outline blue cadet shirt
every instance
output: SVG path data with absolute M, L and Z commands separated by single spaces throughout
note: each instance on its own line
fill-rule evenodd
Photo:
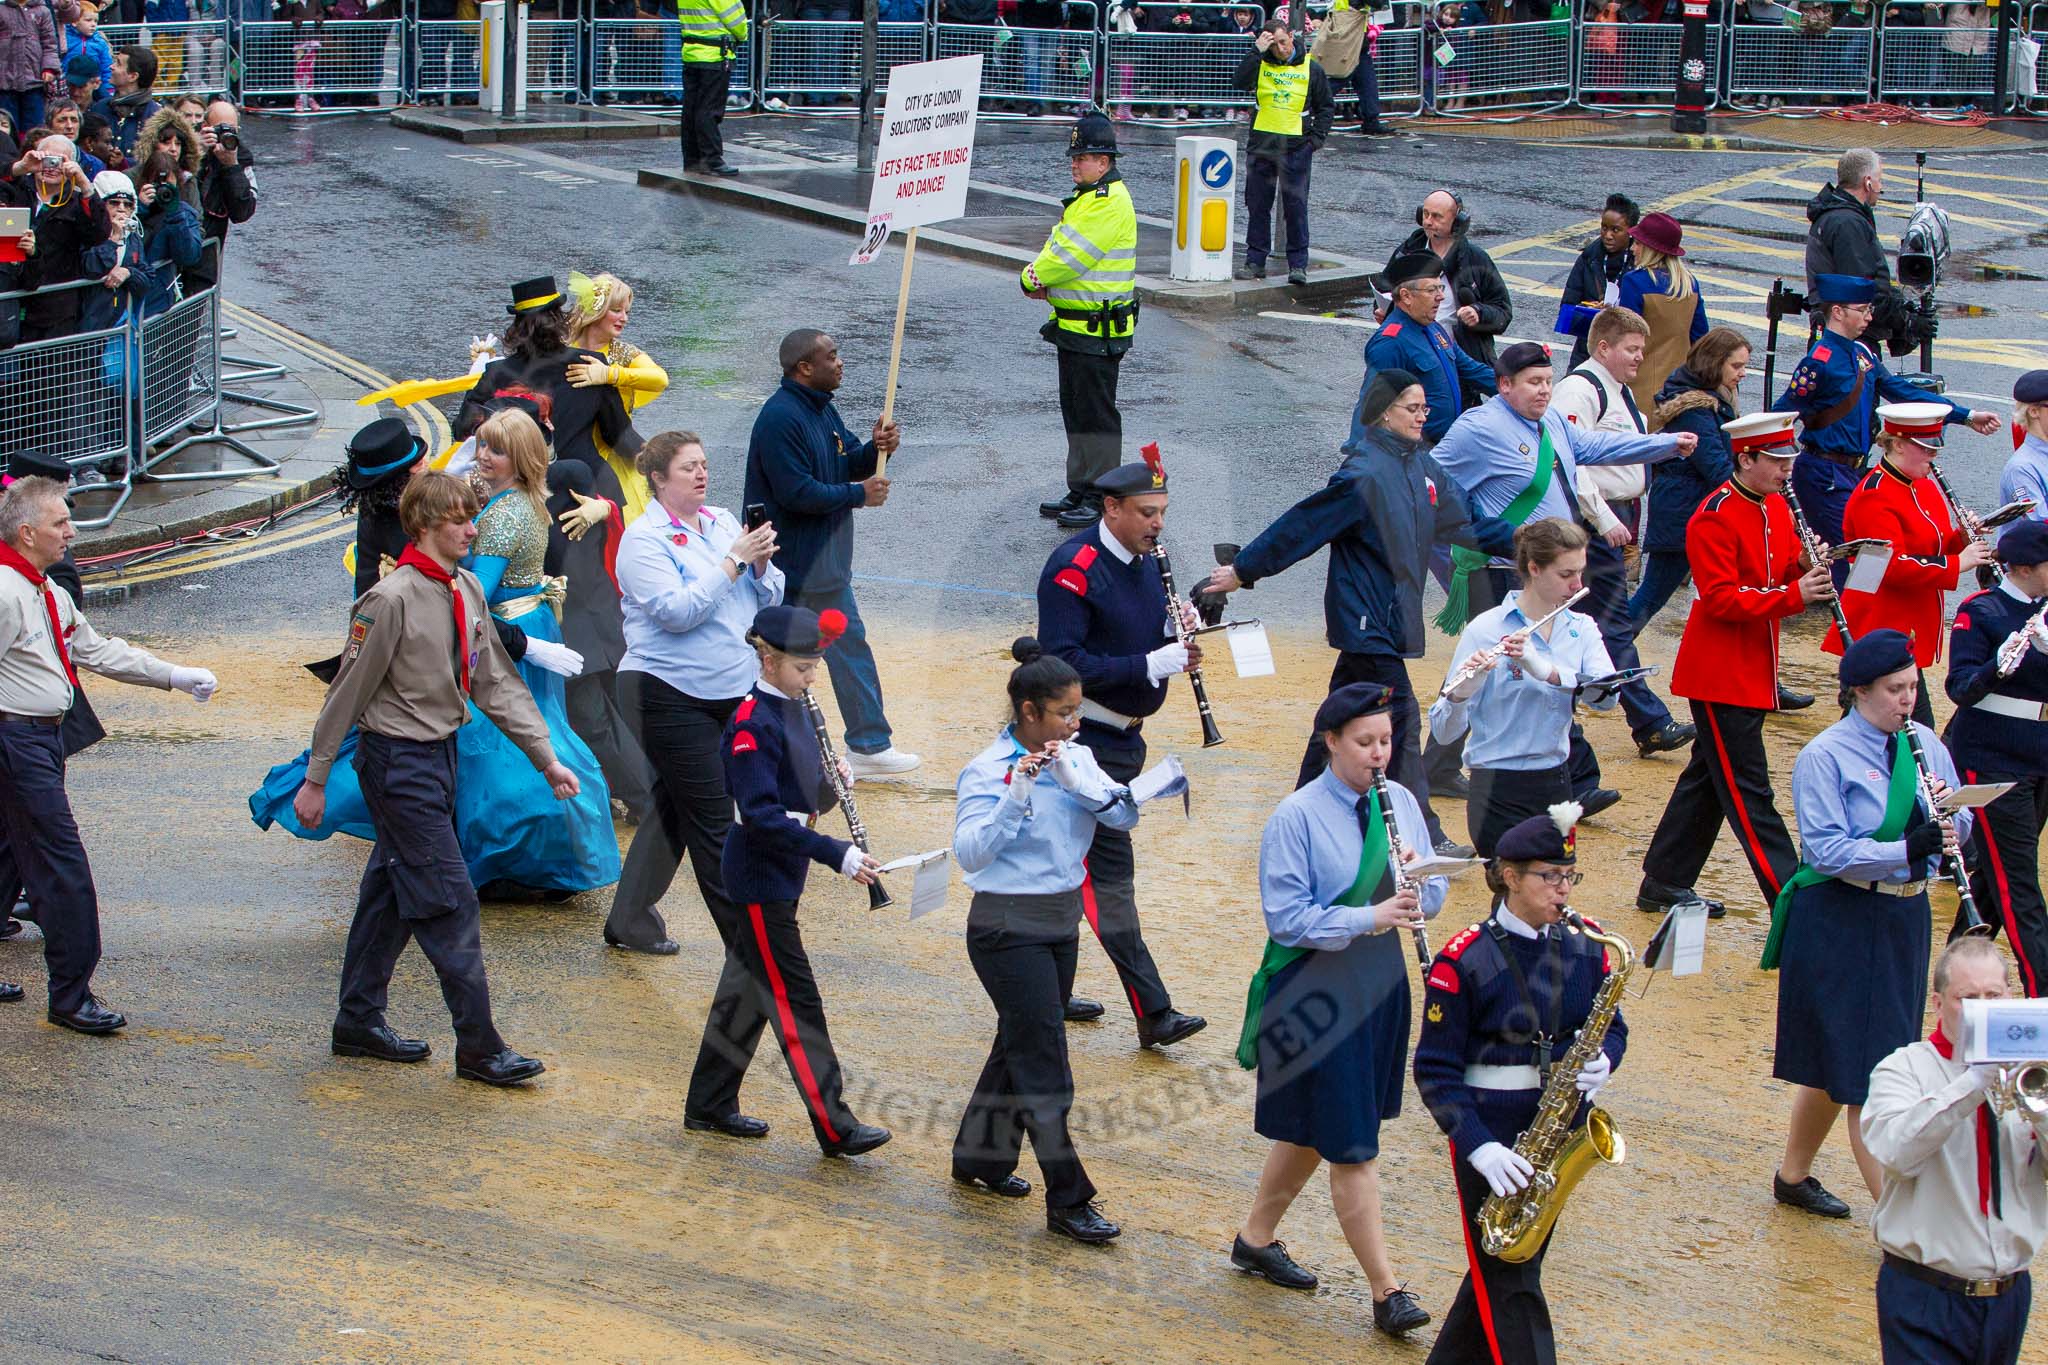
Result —
M 1475 1086 L 1465 1080 L 1468 1066 L 1533 1067 L 1539 1064 L 1533 1036 L 1558 1025 L 1547 1052 L 1553 1063 L 1569 1049 L 1612 965 L 1604 946 L 1557 926 L 1533 932 L 1498 904 L 1489 922 L 1463 930 L 1440 951 L 1426 978 L 1424 1017 L 1412 1062 L 1415 1079 L 1427 1109 L 1463 1159 L 1489 1141 L 1511 1146 L 1535 1115 L 1543 1092 L 1535 1085 L 1498 1089 Z M 1617 1071 L 1627 1048 L 1627 1024 L 1618 1009 L 1600 1047 Z M 1526 998 L 1505 956 L 1514 953 L 1530 990 Z M 1502 944 L 1486 926 L 1500 923 Z M 1573 1123 L 1581 1122 L 1587 1106 L 1582 1103 Z
M 1328 767 L 1319 776 L 1283 799 L 1267 822 L 1261 839 L 1259 865 L 1261 904 L 1269 937 L 1284 946 L 1337 952 L 1370 931 L 1369 907 L 1332 904 L 1356 882 L 1364 843 L 1358 804 L 1367 793 L 1352 790 Z M 1427 857 L 1434 851 L 1419 806 L 1406 788 L 1389 780 L 1386 788 L 1403 847 Z M 1434 919 L 1447 897 L 1448 878 L 1439 876 L 1423 879 L 1418 895 L 1425 918 Z
M 850 845 L 810 828 L 791 812 L 806 814 L 830 809 L 836 799 L 827 783 L 814 729 L 801 702 L 781 695 L 765 683 L 758 683 L 737 708 L 725 731 L 722 753 L 725 778 L 737 808 L 738 822 L 728 833 L 720 866 L 728 894 L 739 904 L 795 901 L 801 897 L 811 860 L 838 871 Z
M 836 590 L 850 582 L 852 550 L 851 511 L 866 501 L 860 481 L 875 474 L 879 458 L 872 440 L 860 442 L 842 420 L 831 395 L 785 377 L 758 414 L 749 441 L 743 503 L 763 505 L 776 530 L 779 548 L 773 560 L 788 577 L 788 596 Z
M 1439 441 L 1463 410 L 1463 385 L 1469 384 L 1490 395 L 1497 391 L 1497 379 L 1492 369 L 1459 349 L 1446 326 L 1438 322 L 1418 323 L 1397 309 L 1390 309 L 1387 319 L 1364 347 L 1364 372 L 1358 400 L 1354 402 L 1349 440 L 1356 443 L 1368 429 L 1359 420 L 1360 405 L 1376 372 L 1397 368 L 1414 374 L 1421 383 L 1430 409 L 1424 424 L 1424 438 L 1430 442 Z
M 705 505 L 691 523 L 677 522 L 659 502 L 652 502 L 622 535 L 616 558 L 616 574 L 621 594 L 626 652 L 618 669 L 648 673 L 688 696 L 710 701 L 744 696 L 759 676 L 758 654 L 745 638 L 759 609 L 782 601 L 786 577 L 772 562 L 759 576 L 746 564 L 735 581 L 727 578 L 722 562 L 743 529 L 729 511 Z
M 2001 505 L 2023 498 L 2031 498 L 2035 505 L 2024 519 L 2048 520 L 2048 443 L 2029 433 L 2004 466 L 2000 477 L 1999 500 Z M 2000 528 L 1998 534 L 2000 538 L 2014 525 L 2019 524 L 2016 520 Z
M 1940 864 L 1938 855 L 1917 868 L 1909 867 L 1903 838 L 1885 843 L 1869 837 L 1881 824 L 1889 790 L 1892 763 L 1889 737 L 1853 710 L 1809 741 L 1795 762 L 1791 787 L 1804 863 L 1830 876 L 1901 884 L 1928 878 Z M 1960 785 L 1950 754 L 1933 732 L 1914 723 L 1932 771 L 1951 787 Z M 1957 838 L 1967 839 L 1972 815 L 1968 810 L 1956 812 Z
M 1464 760 L 1472 768 L 1527 770 L 1553 768 L 1566 762 L 1575 700 L 1597 709 L 1610 709 L 1619 697 L 1614 691 L 1575 697 L 1574 687 L 1585 680 L 1611 675 L 1615 670 L 1595 620 L 1579 611 L 1567 610 L 1552 620 L 1547 641 L 1540 632 L 1530 636 L 1528 654 L 1550 666 L 1555 680 L 1544 682 L 1514 660 L 1505 658 L 1485 673 L 1463 698 L 1439 697 L 1429 708 L 1430 733 L 1445 742 L 1469 731 Z M 1522 609 L 1523 591 L 1513 590 L 1504 602 L 1468 622 L 1458 642 L 1447 677 L 1472 655 L 1533 623 Z
M 1968 781 L 1989 780 L 1971 775 L 2048 775 L 2048 723 L 1981 709 L 1976 703 L 1991 695 L 2037 705 L 2048 703 L 2048 654 L 2030 645 L 2012 675 L 2000 677 L 1997 658 L 2001 647 L 2013 633 L 2025 629 L 2041 604 L 2018 593 L 2009 578 L 1996 587 L 1970 596 L 1959 607 L 1951 630 L 1946 692 L 1956 707 L 1945 736 L 1954 763 Z
M 1140 719 L 1156 713 L 1164 702 L 1168 685 L 1147 682 L 1146 655 L 1176 638 L 1167 619 L 1163 583 L 1155 557 L 1131 553 L 1099 523 L 1055 548 L 1037 583 L 1038 637 L 1044 650 L 1074 666 L 1081 679 L 1084 697 L 1120 714 Z M 1099 749 L 1131 749 L 1142 743 L 1138 730 L 1119 731 L 1084 720 L 1087 743 Z
M 1136 827 L 1140 811 L 1128 790 L 1103 774 L 1086 745 L 1070 740 L 1061 747 L 1076 769 L 1075 792 L 1062 787 L 1048 763 L 1029 784 L 1012 783 L 1012 766 L 1025 752 L 1008 727 L 963 769 L 956 784 L 956 819 L 952 842 L 953 856 L 974 891 L 1032 895 L 1077 890 L 1086 876 L 1084 862 L 1099 823 L 1122 831 Z
M 1880 402 L 1929 402 L 1948 405 L 1951 410 L 1944 422 L 1951 424 L 1966 422 L 1971 412 L 1937 393 L 1912 384 L 1891 373 L 1871 347 L 1824 328 L 1806 357 L 1794 368 L 1784 392 L 1771 405 L 1772 410 L 1798 413 L 1801 423 L 1801 447 L 1847 457 L 1859 464 L 1868 453 L 1877 430 L 1873 411 Z M 1866 374 L 1857 403 L 1842 418 L 1823 428 L 1809 424 L 1846 398 L 1855 387 L 1859 370 Z

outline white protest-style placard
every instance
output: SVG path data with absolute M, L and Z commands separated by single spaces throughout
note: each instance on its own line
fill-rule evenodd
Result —
M 975 131 L 983 57 L 979 53 L 936 61 L 899 65 L 890 69 L 868 212 L 869 223 L 886 214 L 891 229 L 908 229 L 960 217 L 965 213 Z

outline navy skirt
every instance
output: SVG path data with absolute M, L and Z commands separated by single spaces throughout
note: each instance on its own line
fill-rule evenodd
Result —
M 1360 937 L 1340 951 L 1314 951 L 1286 967 L 1272 982 L 1261 1017 L 1254 1131 L 1266 1138 L 1312 1148 L 1326 1161 L 1358 1164 L 1378 1156 L 1380 1123 L 1398 1116 L 1405 1081 L 1411 1005 L 1407 969 L 1408 936 L 1399 930 Z
M 1927 894 L 1901 898 L 1860 890 L 1831 879 L 1794 893 L 1781 945 L 1774 1077 L 1825 1091 L 1835 1103 L 1861 1106 L 1867 1099 L 1871 1071 L 1891 1052 L 1920 1038 L 1928 988 L 1931 924 Z

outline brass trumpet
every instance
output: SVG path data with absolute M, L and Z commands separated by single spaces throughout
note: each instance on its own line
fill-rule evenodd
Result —
M 1996 1078 L 1986 1091 L 1987 1100 L 1996 1114 L 2003 1115 L 2016 1110 L 2024 1116 L 2036 1120 L 2048 1115 L 2048 1061 L 2033 1061 L 1998 1068 Z

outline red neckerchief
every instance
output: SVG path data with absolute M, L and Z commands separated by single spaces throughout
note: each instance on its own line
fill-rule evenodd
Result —
M 69 657 L 60 616 L 54 593 L 44 574 L 36 570 L 31 563 L 11 546 L 0 541 L 0 564 L 15 570 L 41 591 L 48 616 L 56 653 L 62 668 L 74 689 L 80 684 Z
M 466 696 L 470 690 L 470 673 L 465 599 L 452 572 L 443 568 L 414 544 L 408 544 L 397 561 L 397 567 L 411 567 L 432 580 L 448 586 L 451 591 L 459 685 Z
M 1997 1121 L 1987 1100 L 1979 1106 L 1976 1116 L 1976 1140 L 1979 1205 L 1982 1214 L 2002 1217 L 2001 1150 L 1998 1142 Z M 1954 1047 L 1938 1023 L 1928 1041 L 1944 1059 L 1954 1060 Z

